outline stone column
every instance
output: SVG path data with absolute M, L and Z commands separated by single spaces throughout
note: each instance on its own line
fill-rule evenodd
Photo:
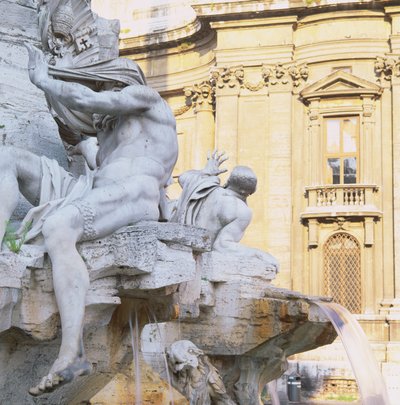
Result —
M 390 159 L 382 159 L 382 191 L 383 195 L 382 202 L 382 207 L 384 214 L 382 221 L 384 240 L 382 244 L 383 250 L 383 304 L 389 304 L 394 297 L 394 260 L 394 244 L 390 241 L 394 240 L 393 231 L 393 191 L 392 187 L 393 181 L 392 163 Z M 381 84 L 384 90 L 381 99 L 382 129 L 382 156 L 391 156 L 392 152 L 392 111 L 390 87 L 390 83 L 387 81 Z M 388 242 L 386 243 L 386 237 Z
M 196 126 L 192 157 L 192 167 L 196 169 L 202 168 L 205 164 L 207 153 L 215 148 L 215 142 L 214 138 L 215 134 L 214 105 L 214 89 L 209 82 L 203 82 L 184 89 L 185 95 L 189 100 L 189 103 L 193 106 L 196 119 Z

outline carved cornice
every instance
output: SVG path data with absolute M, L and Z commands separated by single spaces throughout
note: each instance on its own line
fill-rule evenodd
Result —
M 209 109 L 213 109 L 214 103 L 215 88 L 207 81 L 204 81 L 199 84 L 194 84 L 193 86 L 184 88 L 184 93 L 187 101 L 187 105 L 192 106 L 196 109 L 199 110 Z
M 391 57 L 377 57 L 374 65 L 375 71 L 380 81 L 384 80 L 391 81 L 393 77 L 400 77 L 400 56 L 396 59 Z
M 261 70 L 261 79 L 257 82 L 251 82 L 246 80 L 243 66 L 216 68 L 212 69 L 210 81 L 212 85 L 221 89 L 225 87 L 232 88 L 239 86 L 253 92 L 261 90 L 263 87 L 270 86 L 291 84 L 295 87 L 299 87 L 301 83 L 306 81 L 309 73 L 307 65 L 296 65 L 298 64 L 285 65 L 281 63 L 278 63 L 274 65 L 262 65 Z

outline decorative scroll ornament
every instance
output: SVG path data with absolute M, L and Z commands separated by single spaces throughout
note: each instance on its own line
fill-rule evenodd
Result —
M 386 57 L 377 57 L 375 63 L 375 71 L 379 78 L 379 81 L 383 79 L 387 81 L 391 80 L 393 76 L 400 77 L 400 58 L 396 60 L 397 59 Z
M 202 83 L 193 85 L 192 87 L 188 87 L 184 88 L 184 93 L 186 97 L 187 101 L 187 105 L 191 105 L 195 108 L 197 107 L 201 107 L 205 108 L 209 106 L 213 107 L 214 103 L 214 98 L 215 90 L 209 82 L 203 81 Z

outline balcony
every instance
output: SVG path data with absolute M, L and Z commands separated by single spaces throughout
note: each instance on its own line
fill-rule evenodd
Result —
M 379 188 L 375 185 L 351 184 L 344 185 L 332 185 L 314 186 L 306 187 L 305 192 L 305 196 L 308 202 L 305 212 L 301 213 L 301 218 L 304 219 L 330 217 L 352 217 L 356 216 L 381 217 L 382 213 L 377 208 L 375 204 L 376 195 Z

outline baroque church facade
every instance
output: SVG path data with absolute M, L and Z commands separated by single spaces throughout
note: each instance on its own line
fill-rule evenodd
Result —
M 140 8 L 121 0 L 117 5 L 99 0 L 93 4 L 103 16 L 122 18 L 120 54 L 138 61 L 150 83 L 172 106 L 176 117 L 180 152 L 175 174 L 205 166 L 207 151 L 217 148 L 230 156 L 225 166 L 230 170 L 236 165 L 248 165 L 257 173 L 258 191 L 248 200 L 253 212 L 253 220 L 243 243 L 266 250 L 279 259 L 281 270 L 274 284 L 310 295 L 331 297 L 355 315 L 371 342 L 392 396 L 400 389 L 396 381 L 400 373 L 400 28 L 400 7 L 396 1 L 320 1 L 284 0 L 258 1 L 251 0 L 219 1 L 155 1 Z M 319 386 L 310 382 L 308 389 L 321 396 L 335 382 L 346 394 L 355 388 L 347 366 L 327 366 L 331 360 L 346 360 L 338 344 L 293 359 L 302 375 L 318 375 Z M 171 186 L 171 198 L 180 193 L 178 184 Z

